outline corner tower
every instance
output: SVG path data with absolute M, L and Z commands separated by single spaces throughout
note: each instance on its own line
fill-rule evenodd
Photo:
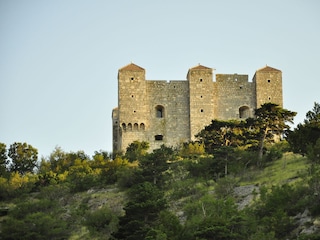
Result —
M 132 63 L 118 70 L 118 110 L 119 132 L 119 138 L 118 143 L 117 150 L 120 150 L 124 148 L 129 144 L 138 138 L 141 134 L 147 127 L 147 119 L 148 113 L 147 109 L 146 91 L 145 70 L 137 65 Z
M 280 70 L 273 68 L 269 66 L 267 66 L 258 70 L 257 70 L 253 78 L 253 81 L 255 85 L 256 101 L 256 108 L 259 108 L 262 104 L 270 102 L 277 104 L 281 107 L 283 107 L 282 83 L 282 73 Z
M 187 76 L 189 87 L 189 106 L 190 136 L 190 140 L 196 140 L 194 136 L 202 130 L 204 126 L 209 125 L 214 115 L 214 111 L 213 104 L 214 106 L 213 75 L 213 70 L 210 68 L 200 65 L 189 69 Z

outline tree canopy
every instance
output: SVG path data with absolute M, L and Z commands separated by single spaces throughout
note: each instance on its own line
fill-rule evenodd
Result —
M 320 104 L 315 102 L 314 105 L 313 109 L 309 111 L 306 113 L 306 117 L 303 123 L 299 123 L 296 128 L 295 127 L 293 131 L 290 131 L 287 138 L 292 148 L 292 149 L 295 153 L 299 153 L 303 155 L 307 154 L 309 150 L 316 146 L 317 142 L 320 138 Z
M 16 142 L 11 145 L 10 146 L 9 150 L 8 155 L 11 159 L 10 168 L 11 171 L 16 171 L 22 174 L 29 172 L 34 172 L 35 168 L 37 167 L 38 153 L 37 149 L 30 145 L 26 143 L 18 143 Z

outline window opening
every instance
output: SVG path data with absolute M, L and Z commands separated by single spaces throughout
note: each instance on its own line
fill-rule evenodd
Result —
M 239 118 L 245 119 L 250 117 L 250 111 L 249 107 L 245 106 L 243 106 L 239 108 Z
M 200 112 L 204 112 L 203 108 L 202 110 L 201 108 Z
M 140 125 L 140 130 L 145 130 L 145 125 L 146 124 L 142 123 Z
M 133 81 L 134 79 L 134 77 L 129 78 Z
M 202 78 L 199 79 L 201 83 L 203 80 Z
M 268 79 L 268 83 L 272 82 L 270 81 L 272 80 Z
M 132 131 L 132 124 L 130 122 L 128 125 L 128 130 L 131 131 Z
M 156 107 L 156 117 L 159 118 L 163 118 L 164 116 L 164 107 L 159 105 L 157 106 Z
M 126 124 L 124 123 L 122 123 L 122 128 L 125 132 L 126 130 Z
M 138 131 L 138 123 L 135 123 L 133 129 L 136 131 Z
M 163 135 L 155 135 L 155 140 L 158 141 L 162 141 L 163 139 Z

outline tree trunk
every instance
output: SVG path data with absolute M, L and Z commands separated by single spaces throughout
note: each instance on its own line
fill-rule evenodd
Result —
M 260 167 L 262 162 L 263 154 L 264 143 L 267 135 L 268 129 L 267 127 L 264 131 L 263 135 L 260 140 L 259 146 L 258 159 L 258 166 Z

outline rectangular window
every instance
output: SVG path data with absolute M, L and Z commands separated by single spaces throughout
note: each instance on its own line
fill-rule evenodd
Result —
M 163 139 L 163 135 L 155 135 L 155 140 L 158 141 L 162 141 Z

